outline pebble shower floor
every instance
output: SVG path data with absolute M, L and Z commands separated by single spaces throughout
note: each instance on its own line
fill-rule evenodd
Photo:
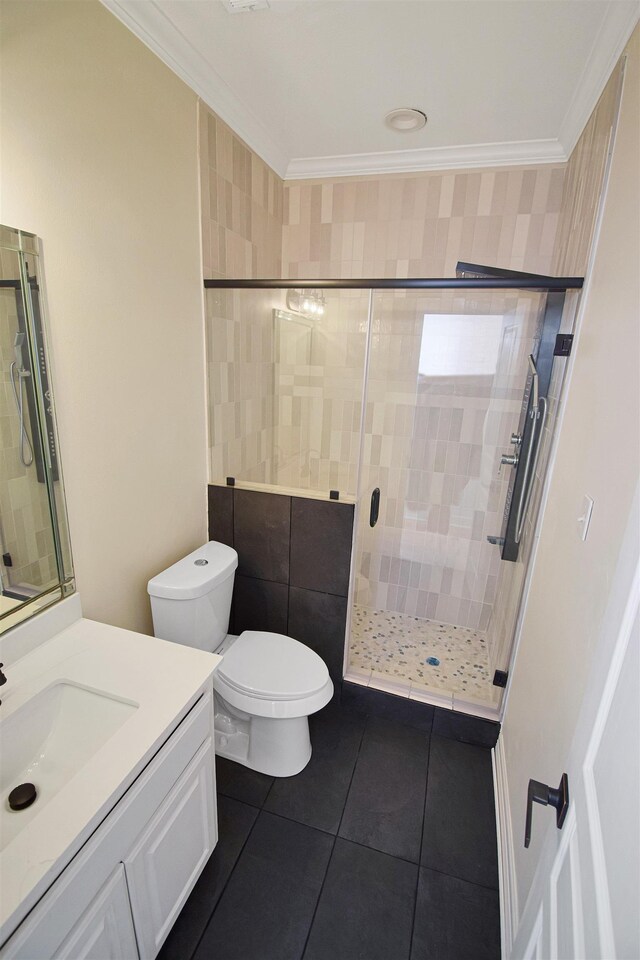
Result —
M 362 671 L 387 675 L 390 680 L 469 698 L 491 701 L 495 692 L 491 679 L 486 638 L 484 634 L 473 630 L 391 612 L 371 610 L 354 604 L 351 628 L 350 667 Z M 438 661 L 438 665 L 426 661 L 434 659 Z

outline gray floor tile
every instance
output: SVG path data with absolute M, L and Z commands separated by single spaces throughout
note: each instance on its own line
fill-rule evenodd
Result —
M 435 708 L 431 705 L 408 699 L 354 683 L 343 681 L 341 691 L 341 695 L 343 706 L 367 716 L 375 716 L 419 729 L 427 734 L 431 734 L 434 712 Z
M 500 723 L 441 708 L 436 708 L 434 715 L 432 734 L 484 747 L 494 748 L 500 732 Z
M 218 793 L 227 796 L 256 807 L 262 807 L 274 781 L 273 777 L 252 770 L 236 762 L 217 756 L 216 761 L 216 786 Z
M 262 811 L 260 814 L 197 950 L 194 960 L 300 960 L 317 903 L 334 841 L 330 835 Z
M 303 960 L 408 960 L 418 868 L 413 864 L 349 842 L 338 839 L 334 850 Z
M 491 757 L 488 749 L 432 735 L 421 861 L 422 865 L 452 876 L 494 888 L 498 885 L 496 829 Z
M 344 712 L 334 701 L 309 719 L 312 748 L 312 757 L 306 768 L 297 776 L 289 778 L 276 778 L 265 804 L 265 809 L 300 822 L 335 834 L 339 826 L 364 729 L 364 719 Z
M 218 796 L 218 818 L 219 838 L 218 843 L 172 929 L 158 956 L 158 960 L 190 960 L 204 931 L 258 814 L 255 808 L 223 796 Z
M 429 870 L 421 867 L 411 955 L 411 960 L 500 960 L 500 933 L 499 900 L 497 891 Z
M 339 832 L 340 836 L 392 855 L 415 862 L 419 861 L 429 749 L 429 737 L 420 730 L 377 718 L 369 717 L 367 724 Z

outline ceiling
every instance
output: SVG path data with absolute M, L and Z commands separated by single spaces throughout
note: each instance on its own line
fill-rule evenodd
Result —
M 104 4 L 200 95 L 235 131 L 283 177 L 290 178 L 561 161 L 569 155 L 639 15 L 637 0 L 320 0 L 270 0 L 269 8 L 232 14 L 221 0 L 103 0 Z M 429 116 L 425 129 L 400 134 L 384 126 L 384 115 L 393 108 L 417 107 Z

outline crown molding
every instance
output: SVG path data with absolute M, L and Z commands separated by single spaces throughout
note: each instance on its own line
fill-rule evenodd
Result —
M 289 159 L 263 123 L 231 90 L 222 78 L 200 54 L 154 0 L 101 0 L 102 4 L 151 50 L 181 79 L 255 152 L 280 176 L 284 177 Z
M 286 171 L 285 180 L 389 174 L 455 169 L 522 165 L 565 162 L 567 157 L 559 141 L 554 139 L 537 140 L 427 148 L 397 151 L 296 159 L 291 160 Z
M 585 127 L 640 17 L 640 5 L 636 2 L 617 1 L 607 5 L 600 29 L 591 49 L 589 57 L 576 86 L 576 90 L 560 127 L 559 140 L 567 157 L 569 157 Z
M 101 0 L 102 4 L 128 28 L 178 76 L 255 152 L 283 179 L 290 180 L 372 175 L 566 162 L 591 114 L 614 67 L 621 54 L 638 19 L 638 3 L 634 0 L 617 0 L 607 6 L 600 29 L 556 139 L 549 139 L 466 145 L 322 157 L 290 158 L 267 126 L 233 91 L 154 0 Z

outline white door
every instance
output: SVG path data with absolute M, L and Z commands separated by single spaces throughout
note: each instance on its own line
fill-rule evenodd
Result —
M 629 578 L 619 571 L 614 582 L 603 634 L 600 638 L 567 769 L 570 801 L 569 810 L 558 841 L 554 809 L 533 804 L 533 831 L 546 831 L 544 850 L 511 954 L 513 960 L 583 960 L 639 960 L 640 948 L 640 565 Z

